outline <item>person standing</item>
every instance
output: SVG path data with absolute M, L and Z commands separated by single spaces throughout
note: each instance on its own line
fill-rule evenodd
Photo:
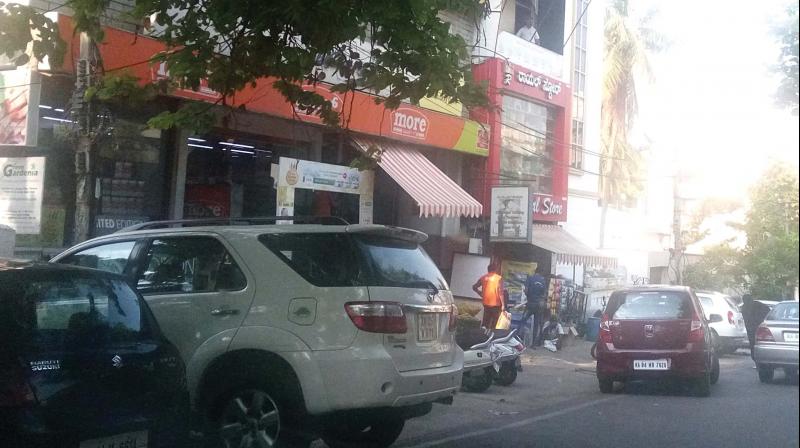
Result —
M 534 274 L 527 277 L 524 289 L 526 296 L 526 307 L 522 322 L 525 323 L 529 318 L 533 317 L 532 336 L 531 340 L 533 348 L 539 343 L 539 334 L 542 323 L 543 312 L 546 306 L 547 281 L 541 273 L 541 267 L 537 264 Z
M 753 356 L 754 347 L 756 340 L 756 332 L 758 327 L 764 320 L 769 311 L 769 307 L 759 302 L 754 301 L 752 295 L 748 294 L 744 294 L 742 297 L 741 313 L 744 321 L 749 343 L 751 354 L 751 359 Z
M 485 329 L 492 330 L 496 327 L 498 318 L 503 310 L 504 303 L 503 298 L 502 277 L 497 271 L 497 266 L 494 262 L 488 265 L 487 274 L 481 276 L 473 286 L 473 291 L 482 297 L 483 308 L 484 306 L 482 325 Z
M 526 18 L 525 25 L 517 31 L 516 36 L 522 39 L 532 43 L 539 44 L 539 34 L 534 25 L 534 18 L 530 16 Z

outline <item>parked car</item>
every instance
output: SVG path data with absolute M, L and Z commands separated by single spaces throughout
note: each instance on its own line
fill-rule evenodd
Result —
M 659 380 L 665 378 L 672 378 L 691 381 L 698 395 L 709 396 L 711 385 L 717 382 L 719 377 L 719 361 L 714 349 L 710 330 L 698 299 L 693 291 L 688 287 L 650 285 L 619 290 L 612 293 L 601 320 L 601 326 L 596 350 L 597 362 L 596 374 L 601 392 L 611 393 L 615 381 L 624 382 L 635 380 Z
M 701 304 L 706 319 L 710 321 L 712 315 L 717 315 L 709 325 L 714 339 L 718 354 L 731 354 L 739 348 L 748 346 L 747 334 L 742 314 L 733 300 L 728 296 L 715 292 L 697 292 L 696 294 Z
M 789 301 L 776 304 L 756 331 L 756 341 L 753 358 L 758 368 L 759 379 L 763 382 L 769 382 L 773 380 L 775 368 L 783 368 L 787 378 L 797 375 L 800 360 L 798 344 L 799 324 L 798 318 L 800 311 L 798 301 Z
M 188 385 L 194 407 L 210 422 L 205 435 L 224 439 L 228 446 L 259 446 L 257 438 L 302 445 L 319 435 L 331 446 L 388 446 L 400 435 L 406 419 L 428 413 L 436 401 L 450 402 L 461 385 L 463 354 L 454 341 L 457 312 L 446 281 L 420 245 L 428 236 L 414 230 L 375 225 L 203 225 L 199 222 L 145 224 L 80 244 L 55 257 L 53 262 L 91 266 L 121 273 L 136 285 L 151 307 L 164 332 L 177 345 L 187 366 Z M 270 415 L 268 421 L 254 421 L 252 415 Z
M 0 415 L 0 447 L 56 446 L 61 447 L 173 447 L 185 442 L 188 432 L 189 409 L 184 367 L 176 348 L 165 339 L 144 301 L 126 282 L 122 276 L 81 268 L 0 260 Z

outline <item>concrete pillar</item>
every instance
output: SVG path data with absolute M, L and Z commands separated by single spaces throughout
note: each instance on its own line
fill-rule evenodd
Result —
M 15 241 L 16 233 L 14 229 L 6 225 L 0 224 L 0 257 L 8 258 L 12 258 L 14 256 L 15 246 Z
M 169 206 L 169 219 L 183 219 L 187 163 L 190 149 L 187 138 L 192 134 L 187 130 L 181 129 L 177 131 L 177 136 L 175 144 L 175 151 L 173 167 L 173 172 L 171 178 Z

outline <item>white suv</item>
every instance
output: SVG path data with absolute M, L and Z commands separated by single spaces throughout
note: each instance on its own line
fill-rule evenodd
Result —
M 697 292 L 696 294 L 700 301 L 706 318 L 710 321 L 709 325 L 715 337 L 718 353 L 723 354 L 727 354 L 734 353 L 738 348 L 748 346 L 747 335 L 742 315 L 732 298 L 717 292 Z
M 407 418 L 428 414 L 434 401 L 449 403 L 461 384 L 463 353 L 453 340 L 457 315 L 450 290 L 437 267 L 420 246 L 427 235 L 413 230 L 374 225 L 201 225 L 197 222 L 153 222 L 85 242 L 54 257 L 53 262 L 86 266 L 125 274 L 146 298 L 166 336 L 178 347 L 187 366 L 187 380 L 195 409 L 205 418 L 207 436 L 223 446 L 248 446 L 301 445 L 320 434 L 329 446 L 388 446 L 397 439 Z

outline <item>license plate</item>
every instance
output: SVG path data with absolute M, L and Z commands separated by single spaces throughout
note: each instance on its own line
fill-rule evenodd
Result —
M 438 314 L 432 313 L 422 313 L 417 315 L 417 319 L 418 341 L 425 342 L 437 339 L 438 331 Z
M 797 342 L 799 341 L 798 334 L 797 332 L 785 332 L 783 333 L 784 341 L 787 342 Z
M 148 445 L 148 431 L 138 431 L 136 432 L 129 432 L 107 437 L 81 441 L 79 447 L 80 448 L 146 448 Z
M 658 359 L 656 360 L 634 360 L 633 365 L 634 370 L 669 370 L 669 360 L 665 359 Z

